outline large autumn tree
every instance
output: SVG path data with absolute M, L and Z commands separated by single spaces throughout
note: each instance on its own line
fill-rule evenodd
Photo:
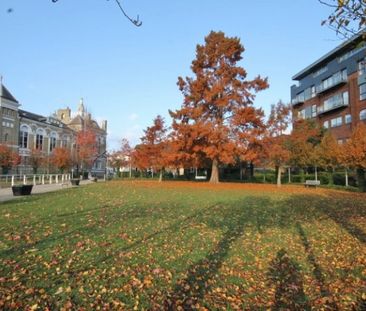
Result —
M 165 154 L 167 146 L 167 130 L 164 119 L 159 115 L 153 120 L 153 125 L 144 130 L 144 135 L 141 139 L 141 144 L 136 147 L 134 154 L 134 161 L 140 169 L 153 169 L 153 171 L 159 171 L 159 181 L 162 181 L 163 172 L 166 165 L 166 160 L 167 158 Z
M 233 163 L 237 160 L 237 155 L 243 152 L 239 147 L 248 148 L 248 143 L 242 141 L 246 138 L 245 132 L 256 126 L 261 121 L 262 111 L 253 107 L 254 93 L 268 87 L 267 79 L 263 79 L 259 76 L 252 80 L 247 80 L 247 72 L 237 64 L 242 58 L 244 48 L 237 37 L 226 37 L 224 33 L 212 31 L 205 39 L 205 44 L 196 46 L 196 57 L 191 66 L 194 76 L 185 78 L 179 77 L 178 82 L 179 89 L 183 93 L 184 99 L 181 109 L 169 112 L 173 119 L 173 126 L 177 154 L 188 162 L 210 160 L 212 169 L 210 182 L 215 183 L 219 181 L 219 165 Z

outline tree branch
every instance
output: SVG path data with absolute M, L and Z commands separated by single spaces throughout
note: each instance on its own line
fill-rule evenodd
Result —
M 129 21 L 137 27 L 140 27 L 142 25 L 142 21 L 139 20 L 139 16 L 137 14 L 137 19 L 133 19 L 127 14 L 123 8 L 122 4 L 121 4 L 120 0 L 115 0 L 115 1 L 123 14 Z M 58 2 L 60 0 L 50 0 L 54 3 Z M 106 0 L 108 1 L 110 0 Z

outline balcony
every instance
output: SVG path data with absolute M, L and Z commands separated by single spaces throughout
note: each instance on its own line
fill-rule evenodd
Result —
M 294 97 L 296 98 L 293 98 L 291 102 L 292 106 L 295 106 L 300 105 L 304 103 L 304 98 Z
M 336 87 L 344 84 L 347 83 L 347 77 L 346 75 L 339 72 L 321 83 L 321 84 L 316 87 L 316 92 L 317 94 L 321 94 Z M 323 82 L 328 81 L 325 83 Z
M 332 97 L 323 103 L 323 105 L 318 107 L 317 112 L 318 115 L 321 115 L 331 111 L 333 111 L 340 108 L 346 107 L 349 105 L 348 100 L 348 93 L 346 92 L 342 94 L 336 94 L 338 95 Z M 347 96 L 344 96 L 345 93 L 347 93 Z

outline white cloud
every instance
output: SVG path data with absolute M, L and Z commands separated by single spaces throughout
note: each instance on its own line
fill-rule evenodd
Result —
M 134 121 L 139 118 L 138 114 L 134 113 L 133 113 L 129 115 L 128 118 L 129 120 Z

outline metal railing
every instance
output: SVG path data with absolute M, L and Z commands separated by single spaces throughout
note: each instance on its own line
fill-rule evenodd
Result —
M 23 185 L 30 184 L 34 185 L 57 184 L 63 184 L 69 182 L 71 178 L 71 174 L 26 174 L 18 175 L 0 175 L 0 187 L 2 188 L 9 187 L 13 186 L 17 184 L 25 184 Z

